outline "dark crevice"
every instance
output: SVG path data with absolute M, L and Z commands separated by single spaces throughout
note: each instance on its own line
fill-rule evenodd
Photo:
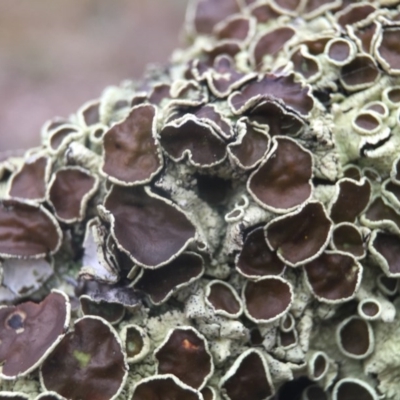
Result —
M 207 203 L 212 206 L 218 206 L 222 205 L 228 198 L 232 191 L 232 185 L 231 181 L 218 177 L 214 176 L 204 175 L 197 173 L 193 176 L 197 179 L 197 186 L 198 194 L 199 198 Z
M 311 380 L 306 377 L 300 377 L 286 383 L 281 387 L 276 396 L 276 400 L 300 400 L 303 392 L 307 387 L 313 384 Z
M 331 91 L 322 89 L 320 90 L 314 90 L 312 93 L 315 98 L 323 105 L 328 112 L 330 111 L 332 105 L 331 100 Z
M 313 185 L 316 186 L 322 185 L 327 186 L 325 185 L 334 186 L 335 184 L 335 182 L 330 181 L 326 179 L 320 178 L 313 178 L 312 181 Z
M 392 135 L 390 135 L 386 138 L 382 139 L 376 143 L 366 143 L 360 150 L 360 156 L 363 157 L 368 157 L 366 154 L 367 151 L 374 150 L 382 146 L 390 140 Z

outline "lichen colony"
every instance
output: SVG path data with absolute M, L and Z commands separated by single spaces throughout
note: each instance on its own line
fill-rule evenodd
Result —
M 197 0 L 190 2 L 185 27 L 188 46 L 175 52 L 167 66 L 150 68 L 141 82 L 128 81 L 106 89 L 100 98 L 87 103 L 69 118 L 54 118 L 42 127 L 42 147 L 28 150 L 24 157 L 3 158 L 0 165 L 0 253 L 1 257 L 0 326 L 1 399 L 142 400 L 261 400 L 279 398 L 289 383 L 302 378 L 302 400 L 400 399 L 400 327 L 398 285 L 400 272 L 400 6 L 393 0 L 351 2 L 347 0 Z

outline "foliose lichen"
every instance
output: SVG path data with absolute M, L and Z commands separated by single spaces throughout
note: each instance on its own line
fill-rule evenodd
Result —
M 185 26 L 187 46 L 175 52 L 167 66 L 150 68 L 141 82 L 128 81 L 105 90 L 100 98 L 89 102 L 68 118 L 56 118 L 43 125 L 41 147 L 27 151 L 24 157 L 2 159 L 0 166 L 0 254 L 1 258 L 0 317 L 0 399 L 147 400 L 166 398 L 178 400 L 262 400 L 283 397 L 286 386 L 301 377 L 302 400 L 400 399 L 398 319 L 400 260 L 400 1 L 389 0 L 351 2 L 346 0 L 191 0 Z

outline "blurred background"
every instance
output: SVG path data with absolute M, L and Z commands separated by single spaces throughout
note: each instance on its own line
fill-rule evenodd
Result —
M 127 78 L 140 79 L 147 63 L 165 63 L 174 49 L 181 44 L 179 37 L 188 0 L 1 0 L 0 5 L 0 151 L 28 148 L 40 144 L 40 128 L 47 119 L 56 116 L 66 116 L 75 111 L 83 102 L 98 97 L 105 86 L 118 83 Z

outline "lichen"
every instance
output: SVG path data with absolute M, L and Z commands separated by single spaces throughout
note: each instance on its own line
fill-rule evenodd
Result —
M 400 1 L 191 0 L 185 25 L 186 47 L 175 51 L 167 65 L 150 68 L 141 81 L 127 81 L 107 88 L 99 98 L 86 103 L 73 115 L 44 123 L 41 148 L 29 149 L 23 157 L 6 159 L 0 163 L 0 328 L 1 398 L 95 399 L 145 400 L 164 397 L 200 400 L 286 399 L 285 388 L 296 383 L 304 399 L 327 398 L 342 400 L 362 394 L 364 400 L 387 399 L 400 400 L 398 326 L 400 259 L 400 50 L 396 44 L 400 14 Z M 29 339 L 54 327 L 50 343 Z M 51 303 L 54 297 L 62 299 L 62 306 Z

